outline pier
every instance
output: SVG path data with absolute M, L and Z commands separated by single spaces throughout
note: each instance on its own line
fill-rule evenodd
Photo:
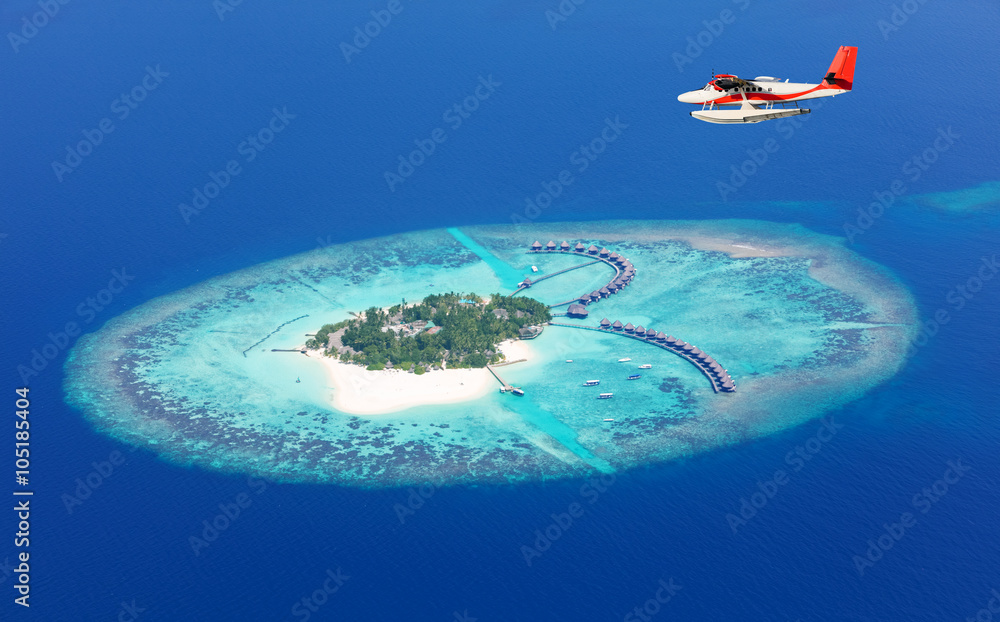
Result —
M 275 329 L 246 349 L 242 351 L 242 355 L 246 358 L 246 353 L 269 338 L 271 336 L 280 331 L 284 326 L 310 316 L 306 314 L 284 322 Z
M 576 269 L 599 262 L 605 263 L 615 269 L 615 276 L 604 287 L 573 299 L 549 306 L 550 309 L 567 305 L 571 305 L 567 313 L 554 314 L 555 316 L 586 317 L 588 313 L 586 306 L 599 301 L 623 290 L 637 274 L 635 267 L 627 258 L 606 248 L 597 248 L 594 244 L 587 247 L 578 242 L 573 248 L 566 240 L 557 245 L 553 240 L 544 245 L 536 240 L 529 249 L 528 254 L 571 254 L 591 257 L 593 261 L 556 272 L 539 278 L 534 281 L 527 277 L 520 283 L 516 293 L 523 291 L 539 281 Z M 708 378 L 715 392 L 735 392 L 735 384 L 728 372 L 713 358 L 693 345 L 660 332 L 630 323 L 623 324 L 619 321 L 612 322 L 605 317 L 598 328 L 550 321 L 549 325 L 609 333 L 631 338 L 670 351 L 693 364 Z M 502 385 L 504 381 L 493 372 Z
M 512 392 L 516 389 L 520 389 L 520 387 L 515 387 L 506 382 L 492 366 L 486 364 L 486 369 L 496 378 L 501 385 L 504 392 Z
M 567 271 L 602 262 L 612 267 L 615 271 L 614 277 L 603 287 L 590 293 L 562 302 L 551 305 L 548 308 L 555 308 L 576 303 L 585 306 L 617 293 L 625 288 L 637 274 L 634 266 L 628 259 L 614 251 L 610 251 L 606 248 L 599 249 L 593 245 L 586 247 L 581 243 L 577 243 L 573 248 L 565 241 L 558 246 L 553 240 L 543 247 L 537 240 L 529 249 L 528 254 L 569 254 L 590 257 L 593 261 L 556 272 L 539 278 L 533 281 L 529 277 L 521 282 L 515 294 L 544 279 L 552 277 Z
M 594 327 L 552 322 L 549 325 L 614 334 L 650 344 L 673 353 L 695 365 L 709 380 L 715 392 L 735 392 L 735 384 L 728 372 L 716 361 L 710 356 L 692 345 L 651 329 L 639 331 L 643 327 L 633 328 L 631 322 L 623 326 L 619 320 L 612 324 L 606 319 L 602 321 L 602 327 Z
M 525 278 L 525 280 L 520 283 L 518 288 L 510 295 L 515 295 L 535 284 L 542 281 L 559 275 L 563 273 L 567 272 L 599 263 L 599 258 L 592 261 L 563 269 L 553 273 L 541 276 L 533 280 L 529 278 Z

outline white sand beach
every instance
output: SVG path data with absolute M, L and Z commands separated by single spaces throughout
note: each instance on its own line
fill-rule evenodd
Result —
M 432 371 L 420 375 L 400 370 L 369 371 L 359 365 L 347 364 L 321 355 L 315 351 L 310 351 L 309 356 L 327 367 L 329 380 L 334 390 L 332 396 L 332 406 L 339 411 L 352 414 L 371 415 L 395 412 L 418 406 L 455 403 L 477 399 L 499 389 L 499 383 L 487 369 L 451 369 Z M 530 360 L 533 355 L 532 348 L 527 342 L 516 340 L 502 343 L 499 348 L 506 356 L 508 362 L 523 359 Z

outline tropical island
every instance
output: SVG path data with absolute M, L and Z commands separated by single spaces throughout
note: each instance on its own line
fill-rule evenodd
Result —
M 231 273 L 149 301 L 79 338 L 65 361 L 65 398 L 103 433 L 148 449 L 178 464 L 253 473 L 286 481 L 334 482 L 360 486 L 398 486 L 430 481 L 450 483 L 511 482 L 629 468 L 689 455 L 789 428 L 857 398 L 898 371 L 920 323 L 910 292 L 886 270 L 848 249 L 841 240 L 787 224 L 729 221 L 616 221 L 533 224 L 538 245 L 512 238 L 509 225 L 427 230 L 332 246 Z M 523 386 L 526 395 L 515 398 L 497 391 L 498 385 Z M 727 390 L 725 364 L 739 380 L 739 392 Z M 480 292 L 506 292 L 485 300 L 464 292 L 478 287 Z M 616 399 L 597 400 L 603 391 L 614 392 Z M 585 386 L 590 379 L 601 379 L 600 389 Z
M 407 305 L 405 301 L 385 309 L 372 307 L 352 319 L 325 325 L 306 343 L 307 349 L 320 351 L 323 355 L 348 363 L 365 366 L 369 370 L 400 369 L 421 375 L 429 368 L 454 369 L 479 368 L 504 360 L 505 356 L 498 347 L 503 341 L 534 338 L 542 331 L 541 326 L 552 319 L 547 305 L 531 298 L 493 294 L 486 300 L 473 293 L 451 293 L 428 295 L 419 303 Z

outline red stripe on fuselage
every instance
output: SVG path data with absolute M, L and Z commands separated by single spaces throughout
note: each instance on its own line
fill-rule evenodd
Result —
M 796 93 L 782 95 L 771 92 L 759 92 L 747 93 L 747 100 L 751 102 L 760 101 L 790 101 L 820 90 L 824 90 L 846 92 L 844 89 L 834 88 L 821 84 L 811 89 Z M 707 100 L 702 103 L 729 104 L 742 104 L 743 100 L 742 94 L 737 93 L 712 100 Z

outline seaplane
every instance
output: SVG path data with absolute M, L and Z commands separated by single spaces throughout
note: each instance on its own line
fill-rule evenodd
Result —
M 817 84 L 783 82 L 776 78 L 768 76 L 760 76 L 748 81 L 731 74 L 718 74 L 701 89 L 684 93 L 678 96 L 678 101 L 690 104 L 701 104 L 702 110 L 690 112 L 691 117 L 715 124 L 752 123 L 811 113 L 809 108 L 800 108 L 798 102 L 817 98 L 835 96 L 852 90 L 857 51 L 857 47 L 841 46 L 821 83 Z

